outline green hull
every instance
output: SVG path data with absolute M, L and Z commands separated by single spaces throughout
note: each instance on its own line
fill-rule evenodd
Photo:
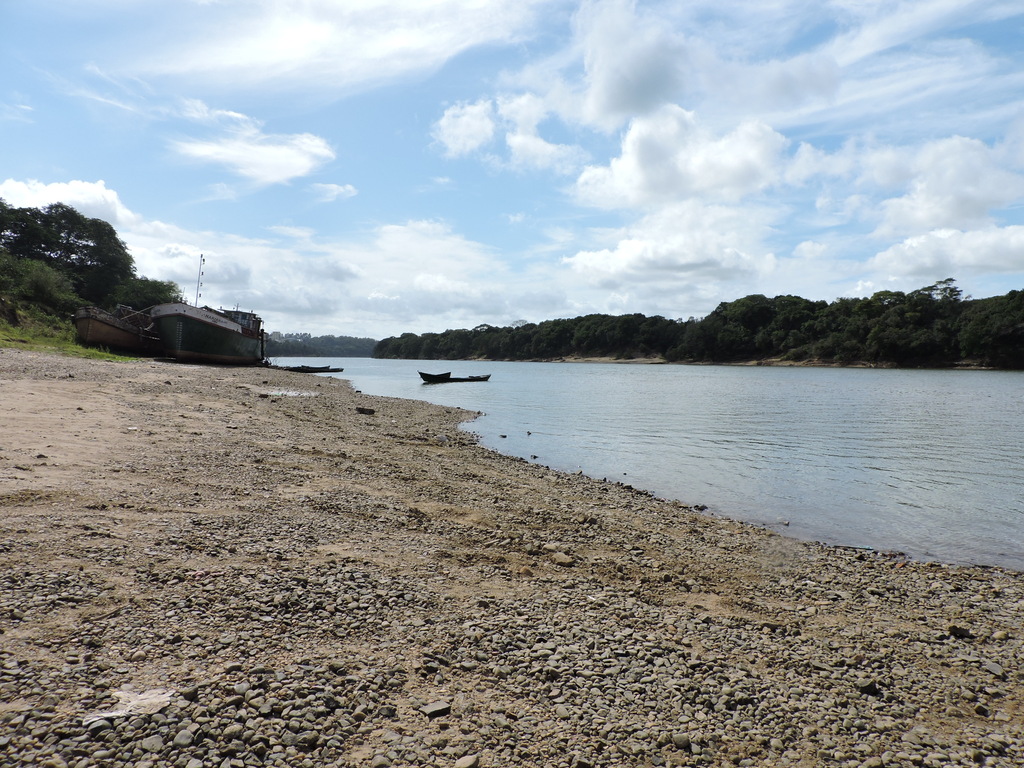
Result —
M 181 310 L 154 308 L 154 321 L 166 355 L 182 362 L 211 363 L 238 365 L 252 365 L 262 363 L 264 359 L 263 336 L 261 329 L 235 327 L 233 322 L 224 323 L 221 316 L 211 310 L 185 306 Z

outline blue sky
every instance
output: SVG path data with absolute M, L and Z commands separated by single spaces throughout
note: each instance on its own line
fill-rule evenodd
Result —
M 201 303 L 256 310 L 271 330 L 374 337 L 575 316 L 592 312 L 703 316 L 721 302 L 755 293 L 824 299 L 917 288 L 953 276 L 966 294 L 982 297 L 1024 288 L 1024 10 L 1019 0 L 794 0 L 661 2 L 521 0 L 178 0 L 37 0 L 0 3 L 0 197 L 12 205 L 40 207 L 58 200 L 114 224 L 144 276 L 176 282 L 194 300 L 199 254 L 206 256 Z

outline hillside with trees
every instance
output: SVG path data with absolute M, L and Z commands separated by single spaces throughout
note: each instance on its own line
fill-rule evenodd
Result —
M 107 221 L 86 217 L 70 206 L 58 202 L 42 208 L 15 208 L 0 199 L 0 297 L 4 298 L 9 317 L 20 311 L 39 317 L 46 317 L 65 322 L 79 306 L 93 305 L 111 309 L 120 303 L 140 308 L 160 303 L 180 300 L 180 290 L 176 283 L 149 279 L 136 273 L 134 260 L 112 226 Z
M 377 343 L 375 339 L 328 335 L 315 337 L 307 333 L 290 333 L 284 334 L 275 332 L 268 335 L 266 345 L 266 353 L 268 357 L 370 357 Z
M 507 327 L 484 325 L 468 330 L 449 330 L 442 333 L 406 334 L 381 340 L 373 353 L 378 358 L 429 359 L 555 360 L 569 357 L 656 358 L 667 362 L 726 363 L 775 360 L 845 365 L 862 364 L 910 367 L 947 367 L 968 364 L 1014 369 L 1024 369 L 1024 291 L 1011 291 L 1007 295 L 977 300 L 964 297 L 951 278 L 910 292 L 880 291 L 867 298 L 840 298 L 830 303 L 788 295 L 771 298 L 758 294 L 722 303 L 703 319 L 675 320 L 639 314 L 615 316 L 597 314 Z

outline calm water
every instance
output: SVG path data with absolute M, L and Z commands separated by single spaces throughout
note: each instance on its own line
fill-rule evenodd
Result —
M 712 513 L 765 525 L 798 538 L 905 552 L 916 558 L 998 565 L 1024 571 L 1024 373 L 982 371 L 912 371 L 855 369 L 412 361 L 292 358 L 287 361 L 338 365 L 357 389 L 372 394 L 418 399 L 484 412 L 484 416 L 466 425 L 484 445 L 555 468 L 626 483 L 691 504 L 705 504 Z M 491 373 L 491 382 L 423 386 L 415 372 Z

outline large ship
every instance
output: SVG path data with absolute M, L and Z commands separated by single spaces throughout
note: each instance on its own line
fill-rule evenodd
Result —
M 192 306 L 183 302 L 155 305 L 149 310 L 166 355 L 182 362 L 209 363 L 240 365 L 256 365 L 265 363 L 265 341 L 261 318 L 252 312 Z
M 104 347 L 140 354 L 160 354 L 161 343 L 152 325 L 152 319 L 146 310 L 138 311 L 126 306 L 120 305 L 112 312 L 93 306 L 83 307 L 76 311 L 74 318 L 78 337 L 82 343 L 89 346 Z

